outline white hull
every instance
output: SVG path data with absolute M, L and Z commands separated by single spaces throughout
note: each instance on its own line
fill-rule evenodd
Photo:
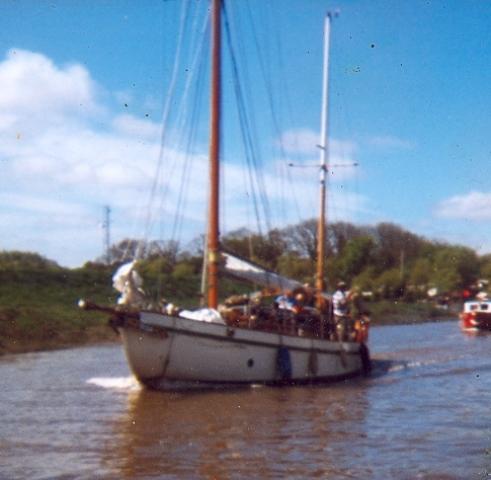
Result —
M 147 312 L 141 312 L 139 321 L 123 322 L 118 327 L 121 334 L 130 368 L 139 381 L 154 388 L 159 388 L 166 383 L 174 381 L 214 383 L 264 383 L 303 382 L 337 380 L 357 375 L 368 370 L 368 350 L 354 342 L 336 342 L 239 328 Z M 278 365 L 278 353 L 282 346 L 282 361 Z

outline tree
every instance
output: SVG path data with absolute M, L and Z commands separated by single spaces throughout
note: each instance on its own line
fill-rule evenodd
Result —
M 374 284 L 376 291 L 384 298 L 388 299 L 401 298 L 404 294 L 405 288 L 404 281 L 401 277 L 399 269 L 395 268 L 384 271 L 382 274 L 381 274 L 375 279 Z
M 369 266 L 366 268 L 354 278 L 353 278 L 351 283 L 351 287 L 359 289 L 363 292 L 364 291 L 374 291 L 374 285 L 376 277 L 376 271 L 373 266 Z
M 438 287 L 441 292 L 449 292 L 467 287 L 476 281 L 479 276 L 479 261 L 476 253 L 469 248 L 460 246 L 443 246 L 436 251 L 433 267 L 433 271 L 432 282 Z
M 110 257 L 113 263 L 123 263 L 128 261 L 135 260 L 163 257 L 171 264 L 175 264 L 179 251 L 179 246 L 178 242 L 171 240 L 164 241 L 156 240 L 150 241 L 135 239 L 125 239 L 110 246 Z M 105 257 L 98 257 L 98 261 L 104 263 Z
M 410 285 L 415 287 L 416 289 L 421 288 L 426 291 L 433 273 L 433 269 L 432 262 L 427 258 L 418 258 L 414 263 L 411 269 L 408 277 L 408 281 Z
M 262 265 L 267 268 L 272 269 L 276 269 L 278 260 L 287 248 L 281 231 L 274 229 L 264 235 L 253 233 L 245 229 L 241 229 L 224 236 L 222 240 L 222 244 L 225 249 L 237 255 L 255 262 Z
M 361 236 L 349 240 L 341 252 L 338 264 L 340 271 L 340 277 L 349 282 L 370 264 L 375 246 L 373 239 L 367 236 Z
M 252 253 L 252 241 L 253 233 L 247 229 L 243 228 L 229 233 L 221 238 L 221 242 L 222 246 L 227 250 L 234 254 L 247 259 L 251 259 Z
M 169 240 L 167 241 L 153 241 L 146 243 L 144 251 L 144 258 L 164 258 L 170 265 L 175 265 L 180 250 L 178 242 L 173 240 Z
M 253 259 L 259 263 L 264 265 L 271 269 L 276 270 L 278 261 L 279 259 L 286 249 L 286 244 L 280 231 L 276 229 L 273 229 L 265 235 L 254 237 L 252 244 Z
M 311 219 L 302 222 L 296 225 L 290 226 L 282 230 L 283 236 L 286 242 L 286 246 L 290 252 L 296 252 L 299 256 L 308 258 L 312 262 L 316 262 L 317 252 L 317 239 L 318 229 L 317 220 Z
M 405 262 L 417 257 L 424 244 L 424 240 L 418 236 L 405 230 L 398 226 L 390 223 L 379 223 L 374 230 L 375 238 L 378 248 L 377 262 L 383 269 L 387 269 L 399 267 Z
M 369 234 L 367 229 L 363 227 L 359 227 L 347 222 L 337 222 L 328 224 L 327 233 L 329 255 L 336 255 L 342 252 L 347 243 L 357 237 L 361 236 L 365 236 Z
M 0 270 L 13 270 L 46 269 L 60 269 L 59 265 L 54 261 L 47 259 L 36 253 L 15 251 L 4 251 L 0 253 Z
M 282 275 L 289 278 L 298 280 L 303 283 L 312 282 L 313 272 L 310 260 L 295 253 L 289 253 L 281 256 L 278 260 L 278 272 Z
M 139 250 L 142 246 L 143 241 L 134 239 L 125 239 L 111 246 L 109 252 L 109 258 L 111 258 L 112 263 L 121 263 L 129 261 L 135 259 Z M 98 258 L 98 261 L 103 262 L 105 261 L 106 257 L 104 256 Z
M 485 279 L 489 281 L 491 281 L 491 254 L 488 254 L 481 257 L 480 262 L 480 270 L 479 274 L 480 278 Z

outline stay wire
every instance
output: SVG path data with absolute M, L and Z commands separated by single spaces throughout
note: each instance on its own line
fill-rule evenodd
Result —
M 156 194 L 157 188 L 160 183 L 160 178 L 163 165 L 169 116 L 173 98 L 177 83 L 178 75 L 180 68 L 180 63 L 181 53 L 183 46 L 185 26 L 188 13 L 188 8 L 189 2 L 185 1 L 182 4 L 180 19 L 178 38 L 175 57 L 169 87 L 166 96 L 162 117 L 162 128 L 159 149 L 157 165 L 148 200 L 147 215 L 144 230 L 144 239 L 148 239 L 151 229 L 152 215 L 151 213 Z M 141 244 L 136 253 L 136 261 L 142 256 L 144 246 Z
M 279 90 L 274 88 L 273 81 L 273 76 L 270 69 L 266 67 L 273 65 L 269 55 L 265 60 L 265 56 L 269 52 L 269 48 L 261 48 L 258 37 L 257 29 L 255 25 L 249 3 L 247 3 L 247 13 L 251 29 L 253 41 L 256 51 L 256 55 L 259 61 L 260 70 L 265 87 L 267 99 L 271 115 L 274 132 L 278 141 L 279 150 L 283 168 L 279 176 L 281 183 L 281 189 L 286 192 L 283 180 L 284 176 L 281 174 L 286 172 L 286 177 L 290 184 L 293 184 L 290 170 L 285 166 L 287 163 L 287 156 L 282 137 L 282 132 L 279 119 L 281 116 L 277 114 L 277 108 L 273 92 Z M 278 33 L 278 29 L 272 28 L 267 30 L 273 33 L 274 44 L 276 48 L 277 54 L 272 56 L 272 58 L 278 59 L 278 78 L 285 78 L 284 72 L 283 53 Z M 293 197 L 295 207 L 300 218 L 300 211 L 296 197 Z M 285 89 L 282 83 L 282 89 L 285 93 L 288 105 L 290 104 L 289 100 L 288 89 Z M 287 218 L 284 201 L 281 206 L 283 211 L 283 218 Z M 286 194 L 281 196 L 286 199 Z M 291 117 L 291 107 L 290 110 L 290 119 Z
M 233 81 L 234 91 L 237 102 L 237 111 L 242 139 L 247 168 L 247 175 L 250 192 L 245 194 L 251 196 L 256 219 L 256 224 L 259 231 L 261 231 L 260 216 L 260 211 L 258 203 L 258 195 L 256 191 L 256 187 L 253 174 L 254 169 L 252 160 L 254 147 L 252 142 L 249 137 L 250 133 L 248 127 L 247 115 L 242 104 L 242 95 L 241 86 L 239 81 L 238 67 L 232 44 L 231 31 L 229 27 L 229 20 L 226 11 L 224 7 L 224 14 L 227 38 L 233 73 Z M 244 75 L 246 75 L 246 69 L 244 69 Z M 249 83 L 246 81 L 246 85 Z
M 192 177 L 194 156 L 193 147 L 195 145 L 197 136 L 200 107 L 200 101 L 203 96 L 203 75 L 198 74 L 196 88 L 191 115 L 188 139 L 185 149 L 185 160 L 183 168 L 182 179 L 177 204 L 177 212 L 173 226 L 171 238 L 175 240 L 180 237 L 184 219 L 183 213 L 186 208 L 186 197 L 185 193 L 188 189 L 190 181 Z M 201 73 L 204 69 L 204 62 L 203 56 L 199 55 L 196 58 L 201 59 L 198 70 Z
M 185 145 L 182 157 L 178 153 L 174 153 L 174 162 L 166 173 L 167 181 L 161 180 L 165 186 L 162 192 L 160 206 L 160 211 L 164 213 L 164 205 L 168 198 L 172 178 L 177 177 L 177 167 L 182 164 L 180 187 L 178 197 L 171 234 L 171 240 L 176 241 L 180 234 L 185 203 L 181 200 L 185 197 L 185 187 L 188 183 L 189 173 L 192 169 L 193 157 L 190 146 L 195 144 L 200 98 L 202 98 L 202 66 L 204 62 L 202 53 L 204 49 L 207 28 L 209 21 L 209 15 L 207 15 L 201 28 L 197 28 L 196 21 L 190 30 L 200 32 L 196 40 L 190 43 L 191 45 L 198 44 L 194 51 L 194 55 L 189 68 L 185 70 L 187 74 L 183 91 L 177 108 L 178 114 L 175 122 L 178 135 L 175 147 Z M 168 224 L 164 215 L 159 215 L 162 219 L 161 233 L 163 230 L 163 226 Z M 193 88 L 196 76 L 198 79 L 194 93 Z M 191 114 L 188 113 L 190 104 L 192 105 Z M 188 99 L 195 93 L 192 102 Z
M 251 121 L 248 116 L 243 90 L 240 80 L 238 65 L 230 29 L 230 24 L 227 10 L 224 5 L 224 21 L 226 37 L 227 37 L 233 76 L 233 83 L 237 101 L 237 105 L 242 138 L 244 146 L 251 184 L 255 212 L 259 232 L 262 232 L 261 223 L 261 219 L 257 196 L 261 202 L 264 213 L 264 222 L 268 230 L 271 230 L 270 213 L 269 203 L 265 193 L 266 190 L 256 151 L 254 145 Z

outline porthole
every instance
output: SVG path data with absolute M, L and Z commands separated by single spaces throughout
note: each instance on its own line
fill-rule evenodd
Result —
M 254 361 L 251 357 L 247 362 L 247 366 L 250 368 L 252 368 L 254 364 Z

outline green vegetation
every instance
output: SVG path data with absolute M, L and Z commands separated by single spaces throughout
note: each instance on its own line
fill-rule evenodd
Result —
M 442 320 L 447 320 L 450 318 L 455 318 L 458 313 L 454 310 L 444 310 L 437 307 L 434 303 L 425 301 L 415 302 L 380 300 L 371 303 L 369 307 L 371 312 L 372 320 L 372 324 L 379 325 L 411 324 Z
M 116 298 L 110 284 L 110 269 L 99 265 L 90 264 L 83 268 L 72 270 L 62 268 L 34 253 L 4 252 L 0 254 L 0 352 L 18 352 L 61 347 L 89 342 L 95 339 L 102 340 L 116 337 L 106 326 L 107 319 L 101 315 L 85 313 L 77 308 L 78 298 L 85 296 L 102 303 L 113 303 Z
M 327 275 L 328 285 L 334 285 L 341 280 L 370 294 L 374 301 L 413 302 L 426 299 L 428 290 L 433 289 L 439 297 L 448 297 L 459 300 L 463 289 L 475 289 L 479 279 L 491 278 L 491 255 L 479 257 L 471 248 L 431 241 L 389 223 L 382 223 L 375 226 L 356 226 L 348 223 L 338 222 L 329 226 L 327 232 Z M 315 220 L 309 220 L 282 230 L 275 230 L 265 235 L 250 235 L 243 230 L 231 234 L 222 239 L 225 247 L 286 276 L 312 283 L 316 252 L 317 226 Z
M 195 241 L 193 246 L 182 250 L 176 242 L 144 242 L 125 240 L 111 248 L 112 265 L 105 265 L 102 260 L 91 262 L 78 269 L 65 269 L 35 253 L 0 252 L 0 352 L 15 352 L 58 347 L 117 338 L 106 325 L 106 316 L 77 309 L 78 298 L 86 298 L 102 305 L 114 305 L 118 294 L 111 286 L 111 277 L 117 267 L 140 251 L 142 259 L 136 267 L 144 279 L 144 288 L 155 301 L 162 297 L 184 308 L 199 304 L 202 260 L 202 240 Z M 414 322 L 437 318 L 444 312 L 435 308 L 436 298 L 460 301 L 463 289 L 473 290 L 478 280 L 491 278 L 491 255 L 479 257 L 471 248 L 429 241 L 391 224 L 382 224 L 372 227 L 355 226 L 348 223 L 336 223 L 328 226 L 328 250 L 327 280 L 331 286 L 341 279 L 366 294 L 374 324 Z M 262 235 L 240 230 L 225 236 L 222 241 L 224 247 L 267 268 L 305 283 L 313 283 L 317 228 L 314 219 L 280 230 L 274 230 Z M 221 292 L 223 297 L 248 291 L 247 286 L 231 280 L 225 280 Z M 437 296 L 428 302 L 428 289 L 438 292 Z

